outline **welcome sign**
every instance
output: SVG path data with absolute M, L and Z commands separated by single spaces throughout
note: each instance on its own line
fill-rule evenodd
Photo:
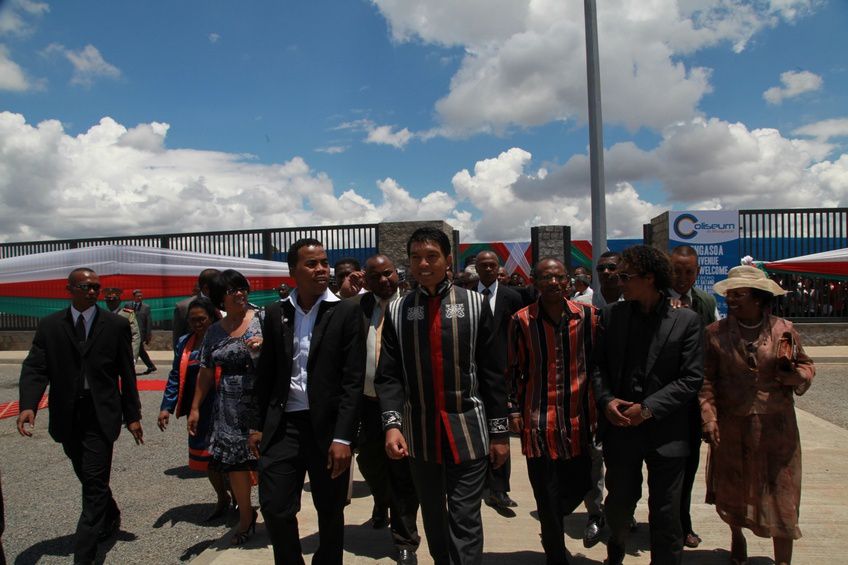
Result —
M 700 273 L 695 286 L 711 294 L 714 283 L 727 277 L 728 269 L 739 265 L 739 228 L 737 211 L 671 211 L 669 215 L 669 248 L 672 249 L 680 245 L 689 245 L 697 251 L 699 257 Z M 726 315 L 726 305 L 722 297 L 716 296 L 721 315 Z

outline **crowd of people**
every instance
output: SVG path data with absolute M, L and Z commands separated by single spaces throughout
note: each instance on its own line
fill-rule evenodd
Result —
M 776 564 L 790 564 L 798 527 L 801 480 L 801 451 L 792 397 L 808 390 L 815 371 L 794 327 L 774 310 L 787 291 L 753 266 L 736 266 L 713 290 L 727 299 L 728 317 L 719 320 L 714 297 L 694 286 L 699 270 L 696 250 L 682 245 L 668 254 L 643 244 L 602 255 L 593 270 L 580 267 L 570 274 L 560 258 L 544 257 L 533 266 L 529 282 L 507 274 L 494 252 L 480 251 L 471 266 L 453 274 L 450 239 L 438 229 L 420 228 L 407 241 L 408 273 L 402 278 L 392 259 L 384 255 L 338 261 L 332 272 L 322 242 L 304 238 L 291 245 L 287 258 L 294 287 L 279 286 L 280 300 L 260 310 L 249 303 L 250 283 L 239 271 L 206 269 L 199 275 L 196 294 L 177 304 L 174 315 L 174 358 L 156 424 L 164 431 L 175 417 L 187 416 L 189 467 L 207 474 L 217 500 L 209 520 L 237 510 L 239 522 L 229 542 L 240 546 L 254 535 L 258 513 L 250 501 L 254 485 L 276 564 L 303 564 L 297 516 L 307 473 L 318 518 L 319 542 L 313 564 L 342 564 L 345 515 L 353 454 L 373 495 L 372 526 L 388 527 L 399 565 L 418 563 L 418 510 L 432 561 L 437 564 L 480 564 L 483 560 L 482 502 L 506 514 L 517 504 L 510 496 L 509 434 L 518 435 L 540 523 L 542 549 L 550 565 L 569 563 L 562 520 L 584 504 L 588 515 L 582 543 L 588 548 L 605 539 L 609 565 L 622 564 L 647 468 L 651 563 L 681 564 L 684 548 L 700 545 L 689 511 L 702 438 L 708 443 L 707 498 L 730 528 L 730 559 L 737 565 L 748 560 L 743 528 L 773 540 Z M 67 277 L 71 306 L 42 320 L 21 371 L 19 433 L 30 437 L 41 397 L 49 385 L 50 434 L 63 447 L 82 486 L 83 504 L 75 538 L 75 563 L 94 563 L 98 544 L 118 532 L 121 513 L 108 485 L 113 446 L 123 422 L 137 443 L 144 443 L 134 361 L 150 338 L 139 325 L 142 297 L 122 307 L 119 289 L 105 289 L 107 311 L 96 305 L 102 287 L 94 270 L 80 266 Z

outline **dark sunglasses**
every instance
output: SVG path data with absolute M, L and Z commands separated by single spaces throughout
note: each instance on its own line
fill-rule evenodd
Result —
M 626 283 L 635 278 L 641 277 L 643 275 L 637 274 L 632 274 L 624 272 L 618 273 L 618 275 L 620 280 Z
M 617 265 L 613 263 L 601 263 L 596 266 L 596 271 L 600 272 L 605 271 L 616 271 L 617 267 Z
M 101 285 L 96 283 L 83 283 L 79 284 L 76 284 L 72 286 L 84 292 L 94 291 L 99 292 L 101 288 Z
M 226 294 L 231 296 L 236 294 L 240 292 L 244 294 L 246 294 L 249 292 L 249 288 L 245 287 L 238 287 L 234 288 L 229 288 L 226 290 Z

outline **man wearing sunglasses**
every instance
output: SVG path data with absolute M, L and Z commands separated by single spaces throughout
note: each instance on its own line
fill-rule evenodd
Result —
M 594 292 L 592 298 L 592 302 L 596 307 L 600 308 L 606 305 L 619 301 L 622 293 L 618 283 L 619 282 L 617 273 L 620 260 L 620 253 L 612 251 L 607 251 L 601 255 L 595 269 L 598 275 L 598 279 L 600 286 L 600 292 Z
M 19 383 L 20 405 L 17 428 L 21 436 L 32 437 L 37 410 L 44 391 L 49 386 L 49 433 L 54 440 L 61 443 L 82 486 L 82 510 L 75 536 L 74 563 L 94 563 L 98 544 L 116 533 L 120 527 L 120 512 L 109 488 L 109 480 L 114 443 L 119 435 L 123 419 L 137 444 L 143 443 L 140 402 L 136 384 L 130 325 L 127 319 L 99 308 L 96 303 L 101 287 L 97 274 L 89 268 L 77 268 L 69 274 L 66 288 L 71 298 L 70 307 L 41 319 L 37 328 L 30 351 L 23 364 Z
M 658 564 L 681 564 L 684 537 L 680 519 L 680 499 L 686 458 L 690 452 L 688 406 L 703 383 L 703 343 L 700 317 L 688 308 L 671 308 L 666 291 L 672 284 L 672 269 L 667 254 L 649 246 L 637 245 L 623 251 L 617 273 L 625 301 L 609 305 L 602 310 L 595 355 L 596 361 L 593 384 L 598 409 L 603 414 L 598 423 L 598 437 L 602 441 L 608 494 L 605 505 L 605 513 L 610 532 L 607 550 L 609 565 L 622 564 L 633 513 L 642 492 L 642 466 L 646 463 L 648 475 L 651 562 Z

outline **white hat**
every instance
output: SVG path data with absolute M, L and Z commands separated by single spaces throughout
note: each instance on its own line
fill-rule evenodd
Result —
M 730 269 L 727 279 L 718 282 L 713 285 L 714 292 L 725 297 L 728 290 L 742 288 L 753 288 L 765 291 L 775 296 L 785 295 L 788 292 L 783 289 L 774 281 L 768 278 L 764 272 L 755 267 L 742 265 Z

